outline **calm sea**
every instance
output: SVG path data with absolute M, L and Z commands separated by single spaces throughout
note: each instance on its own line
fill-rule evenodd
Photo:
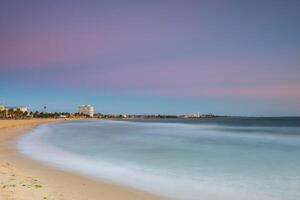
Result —
M 22 137 L 18 142 L 19 151 L 34 159 L 42 161 L 62 169 L 71 171 L 98 179 L 105 180 L 178 199 L 194 200 L 199 199 L 216 199 L 287 200 L 300 200 L 300 118 L 229 118 L 199 119 L 170 119 L 126 120 L 98 120 L 54 123 L 40 126 Z

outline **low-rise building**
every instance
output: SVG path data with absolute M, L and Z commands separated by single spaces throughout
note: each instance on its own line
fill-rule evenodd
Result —
M 24 113 L 27 112 L 28 112 L 28 110 L 27 106 L 17 106 L 13 107 L 7 107 L 7 109 L 10 109 L 14 111 L 18 111 L 19 110 Z
M 28 112 L 28 107 L 26 106 L 20 106 L 16 107 L 17 109 L 24 113 L 27 112 Z
M 1 104 L 0 105 L 0 111 L 4 111 L 5 110 L 5 106 Z

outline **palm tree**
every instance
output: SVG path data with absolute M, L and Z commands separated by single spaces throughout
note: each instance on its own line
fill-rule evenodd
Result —
M 0 118 L 5 118 L 5 114 L 6 112 L 7 111 L 3 110 L 1 111 L 0 112 Z

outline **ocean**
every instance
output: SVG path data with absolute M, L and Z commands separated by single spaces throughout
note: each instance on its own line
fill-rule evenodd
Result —
M 33 159 L 41 161 L 58 168 L 94 178 L 104 180 L 150 192 L 175 199 L 195 200 L 200 199 L 216 200 L 220 199 L 283 200 L 300 200 L 300 118 L 294 117 L 272 118 L 221 117 L 209 119 L 148 119 L 71 121 L 51 123 L 37 127 L 29 133 L 22 136 L 17 142 L 18 149 L 23 154 Z

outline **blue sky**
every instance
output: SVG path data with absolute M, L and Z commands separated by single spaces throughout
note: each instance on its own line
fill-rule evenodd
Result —
M 285 1 L 270 0 L 256 1 L 175 1 L 123 1 L 119 0 L 107 1 L 28 1 L 24 2 L 3 0 L 0 5 L 0 102 L 10 105 L 28 105 L 31 110 L 40 110 L 46 104 L 49 111 L 66 111 L 75 112 L 79 104 L 94 104 L 96 112 L 113 113 L 145 113 L 174 114 L 201 112 L 228 115 L 275 116 L 299 115 L 300 111 L 300 2 L 291 0 Z

